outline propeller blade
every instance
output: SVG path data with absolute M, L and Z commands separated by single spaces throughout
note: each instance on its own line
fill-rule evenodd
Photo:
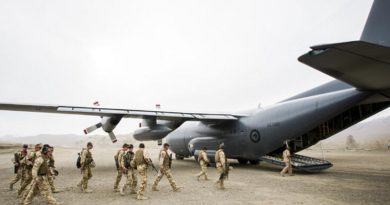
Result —
M 91 126 L 85 129 L 84 130 L 85 135 L 86 134 L 90 133 L 99 128 L 102 127 L 102 123 L 98 123 L 98 124 Z
M 107 133 L 109 134 L 110 138 L 113 143 L 117 142 L 117 139 L 114 133 L 112 132 Z

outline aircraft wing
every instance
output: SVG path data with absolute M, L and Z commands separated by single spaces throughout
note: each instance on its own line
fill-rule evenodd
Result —
M 55 105 L 44 105 L 24 104 L 4 103 L 0 103 L 0 110 L 21 111 L 33 112 L 56 113 L 64 114 L 87 115 L 94 116 L 107 117 L 118 116 L 126 118 L 154 118 L 162 120 L 179 121 L 191 120 L 208 121 L 215 121 L 236 120 L 240 117 L 244 117 L 242 115 L 206 113 L 177 112 L 154 110 L 147 110 L 125 109 L 90 107 L 69 106 Z
M 324 73 L 347 83 L 361 90 L 371 90 L 379 91 L 384 95 L 390 97 L 390 47 L 380 45 L 361 41 L 352 41 L 354 42 L 349 42 L 323 45 L 310 47 L 313 49 L 312 50 L 298 58 L 299 61 L 312 67 Z

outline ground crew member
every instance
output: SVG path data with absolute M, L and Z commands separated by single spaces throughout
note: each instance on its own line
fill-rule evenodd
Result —
M 22 185 L 24 182 L 26 177 L 27 163 L 26 165 L 27 154 L 28 144 L 27 146 L 26 144 L 22 146 L 22 150 L 18 152 L 15 153 L 13 159 L 12 157 L 12 161 L 14 165 L 14 173 L 16 174 L 14 179 L 10 182 L 10 186 L 9 189 L 12 190 L 15 183 L 17 183 L 20 179 L 21 181 L 20 185 Z
M 122 178 L 124 171 L 125 171 L 121 165 L 120 167 L 120 163 L 124 154 L 127 152 L 128 148 L 129 145 L 126 142 L 124 145 L 123 143 L 122 149 L 118 150 L 115 156 L 114 157 L 116 165 L 117 170 L 117 174 L 116 179 L 114 185 L 114 192 L 118 192 L 119 191 L 118 186 Z
M 286 144 L 286 149 L 287 150 L 283 151 L 283 161 L 285 162 L 285 166 L 280 173 L 282 177 L 283 176 L 284 178 L 284 174 L 288 172 L 291 177 L 292 175 L 292 171 L 291 156 L 290 151 L 288 146 Z
M 81 166 L 81 170 L 82 178 L 79 184 L 78 183 L 78 187 L 80 187 L 83 193 L 90 193 L 93 191 L 90 189 L 88 189 L 88 181 L 92 178 L 92 174 L 91 169 L 95 167 L 95 163 L 92 157 L 92 154 L 90 150 L 93 148 L 93 144 L 91 142 L 87 142 L 87 147 L 82 150 L 81 154 L 81 158 L 80 162 Z
M 181 187 L 177 187 L 176 183 L 171 173 L 171 161 L 170 157 L 168 153 L 169 145 L 168 143 L 164 143 L 163 148 L 160 152 L 159 157 L 159 165 L 160 167 L 157 178 L 156 178 L 152 187 L 152 190 L 155 191 L 159 191 L 157 188 L 159 182 L 162 178 L 165 175 L 167 178 L 174 192 L 175 191 L 179 191 Z
M 220 175 L 219 180 L 215 183 L 220 186 L 218 187 L 221 189 L 225 189 L 224 185 L 225 175 L 226 169 L 229 169 L 229 167 L 227 167 L 227 159 L 224 152 L 224 145 L 223 143 L 219 145 L 219 150 L 216 151 L 215 158 L 216 166 L 217 170 Z
M 120 165 L 126 176 L 126 182 L 122 187 L 120 190 L 120 194 L 123 195 L 125 194 L 125 191 L 128 186 L 129 188 L 130 186 L 131 190 L 130 194 L 134 194 L 138 193 L 136 191 L 137 183 L 136 172 L 134 164 L 130 163 L 132 162 L 134 158 L 133 145 L 131 144 L 127 147 L 129 148 L 128 150 L 123 156 L 120 162 Z
M 206 152 L 207 150 L 206 146 L 205 148 L 204 146 L 203 149 L 199 152 L 198 161 L 200 165 L 201 169 L 201 171 L 197 176 L 197 180 L 199 181 L 201 176 L 204 176 L 205 180 L 208 180 L 207 173 L 207 167 L 209 163 L 209 160 Z
M 32 169 L 35 162 L 35 159 L 39 157 L 41 154 L 42 144 L 38 143 L 40 144 L 36 144 L 34 148 L 34 151 L 31 151 L 27 156 L 26 163 L 27 165 L 26 178 L 24 182 L 18 192 L 18 195 L 21 196 L 24 191 L 25 191 L 27 187 L 32 181 Z
M 48 152 L 49 159 L 48 163 L 49 167 L 48 181 L 51 188 L 52 193 L 58 193 L 59 191 L 55 188 L 54 183 L 55 176 L 59 175 L 58 174 L 57 170 L 55 170 L 55 162 L 53 154 L 54 150 L 54 147 L 49 147 L 49 154 Z
M 36 194 L 40 194 L 41 195 L 47 200 L 48 204 L 55 205 L 59 204 L 54 198 L 52 195 L 50 186 L 48 181 L 47 176 L 49 173 L 49 167 L 48 163 L 49 159 L 49 145 L 44 145 L 42 149 L 42 154 L 38 157 L 35 159 L 34 164 L 32 170 L 32 177 L 33 177 L 32 181 L 31 186 L 28 190 L 26 197 L 23 201 L 23 205 L 29 205 Z
M 141 179 L 141 182 L 139 188 L 137 192 L 137 199 L 139 200 L 143 200 L 148 199 L 148 198 L 144 196 L 145 191 L 147 184 L 147 174 L 148 166 L 151 162 L 151 160 L 149 156 L 145 150 L 144 151 L 145 145 L 142 143 L 139 144 L 139 148 L 135 153 L 135 154 L 133 162 L 134 166 L 136 166 L 138 173 Z

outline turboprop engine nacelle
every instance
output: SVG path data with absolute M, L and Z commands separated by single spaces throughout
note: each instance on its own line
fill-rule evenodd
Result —
M 108 133 L 112 142 L 115 143 L 117 140 L 115 134 L 112 132 L 119 123 L 122 118 L 122 116 L 113 116 L 111 117 L 102 117 L 102 118 L 101 122 L 95 125 L 89 127 L 84 130 L 85 135 L 86 134 L 90 133 L 99 128 L 102 127 L 103 130 Z
M 158 140 L 163 138 L 167 135 L 173 130 L 171 129 L 165 125 L 156 124 L 156 125 L 151 126 L 143 127 L 134 131 L 133 137 L 137 140 L 140 141 L 151 141 Z

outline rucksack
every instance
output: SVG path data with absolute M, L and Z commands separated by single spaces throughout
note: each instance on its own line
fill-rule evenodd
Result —
M 81 153 L 78 153 L 78 157 L 76 162 L 76 166 L 79 170 L 81 167 Z

